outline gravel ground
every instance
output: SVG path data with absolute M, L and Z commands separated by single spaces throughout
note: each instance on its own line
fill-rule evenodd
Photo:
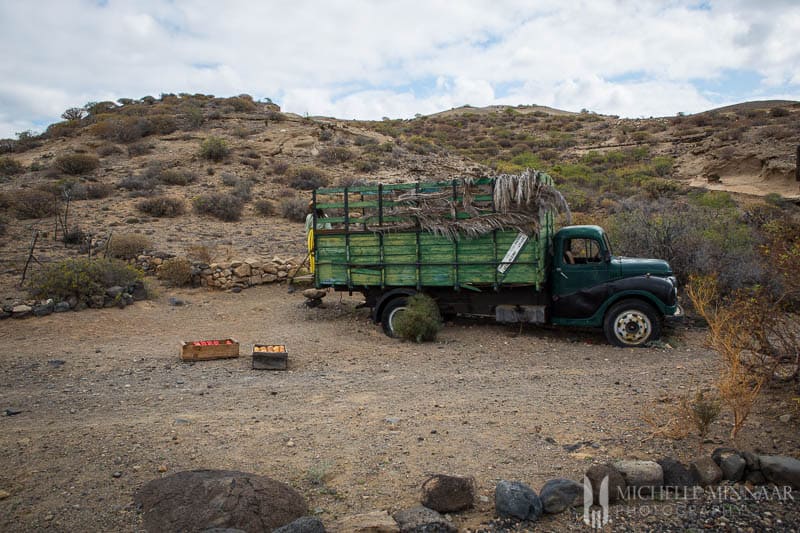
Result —
M 672 348 L 619 349 L 606 345 L 600 333 L 486 325 L 464 320 L 447 326 L 435 344 L 417 345 L 386 338 L 351 297 L 330 294 L 324 307 L 309 310 L 302 306 L 302 297 L 276 285 L 258 287 L 235 294 L 196 290 L 172 291 L 153 302 L 140 302 L 124 310 L 108 309 L 1 322 L 0 409 L 19 410 L 15 416 L 0 416 L 0 490 L 9 494 L 0 500 L 0 531 L 137 531 L 142 518 L 131 502 L 134 491 L 155 477 L 187 469 L 214 468 L 253 471 L 288 483 L 307 495 L 311 509 L 327 523 L 346 515 L 385 509 L 391 512 L 417 504 L 420 484 L 433 472 L 475 476 L 479 497 L 475 509 L 451 517 L 462 529 L 500 531 L 506 526 L 493 520 L 493 490 L 498 479 L 521 480 L 537 490 L 551 477 L 580 479 L 590 463 L 620 458 L 694 457 L 698 441 L 652 439 L 640 417 L 644 406 L 714 379 L 715 357 L 702 346 L 702 331 L 672 331 Z M 642 517 L 631 513 L 615 518 L 614 529 L 739 528 L 795 528 L 797 523 L 797 504 L 738 505 L 747 512 L 715 518 L 715 502 L 672 517 Z M 743 434 L 742 448 L 797 456 L 800 444 L 795 424 L 779 424 L 777 416 L 791 411 L 790 398 L 769 390 Z M 242 358 L 185 364 L 178 359 L 180 341 L 231 337 L 240 340 Z M 291 369 L 285 372 L 252 371 L 249 355 L 253 342 L 287 344 Z M 580 517 L 566 513 L 537 522 L 536 530 L 581 529 Z M 706 451 L 725 442 L 726 428 L 718 424 Z M 169 297 L 181 299 L 183 305 L 169 305 Z

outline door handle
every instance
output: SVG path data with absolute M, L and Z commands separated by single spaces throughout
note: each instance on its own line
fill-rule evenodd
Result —
M 556 271 L 557 272 L 562 276 L 564 277 L 562 278 L 568 279 L 568 276 L 563 272 L 561 268 L 557 268 Z

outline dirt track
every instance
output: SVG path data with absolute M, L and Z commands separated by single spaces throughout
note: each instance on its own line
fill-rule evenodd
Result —
M 663 453 L 689 460 L 698 442 L 649 439 L 640 418 L 643 405 L 667 396 L 684 393 L 691 383 L 707 383 L 715 374 L 715 357 L 702 347 L 700 331 L 681 332 L 674 349 L 617 349 L 606 345 L 600 333 L 567 332 L 487 325 L 462 320 L 445 328 L 436 344 L 416 345 L 388 339 L 367 319 L 367 311 L 354 309 L 358 299 L 329 294 L 325 308 L 306 310 L 299 294 L 287 294 L 284 286 L 263 286 L 235 294 L 192 290 L 169 293 L 156 302 L 140 302 L 126 309 L 91 310 L 22 321 L 0 321 L 0 337 L 5 348 L 0 369 L 0 409 L 19 409 L 21 414 L 0 417 L 0 489 L 11 494 L 0 502 L 0 531 L 133 531 L 140 528 L 140 516 L 131 502 L 134 491 L 152 478 L 186 469 L 221 468 L 257 472 L 288 483 L 306 494 L 311 508 L 328 524 L 340 516 L 381 509 L 392 511 L 415 505 L 420 484 L 433 472 L 475 476 L 482 500 L 474 510 L 453 518 L 462 527 L 471 527 L 491 519 L 493 486 L 502 478 L 524 481 L 537 490 L 548 478 L 561 477 L 580 479 L 590 461 L 624 457 L 659 458 Z M 253 371 L 248 357 L 191 364 L 177 360 L 180 340 L 236 337 L 247 355 L 254 341 L 287 344 L 291 364 L 289 372 Z M 797 432 L 776 422 L 790 406 L 763 405 L 746 431 L 744 447 L 797 455 L 800 443 Z M 545 519 L 545 527 L 561 528 L 564 516 Z M 167 296 L 182 298 L 187 305 L 170 306 Z M 715 430 L 718 443 L 726 430 L 719 424 Z

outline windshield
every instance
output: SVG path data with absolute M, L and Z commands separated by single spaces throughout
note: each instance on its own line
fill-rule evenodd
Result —
M 613 255 L 612 250 L 610 243 L 610 242 L 606 233 L 603 233 L 603 239 L 606 249 L 610 255 Z

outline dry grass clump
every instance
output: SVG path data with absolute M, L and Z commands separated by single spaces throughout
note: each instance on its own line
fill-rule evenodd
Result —
M 146 235 L 134 233 L 128 234 L 117 234 L 112 236 L 108 246 L 108 253 L 112 258 L 125 259 L 133 259 L 148 249 L 152 247 L 152 242 Z
M 16 160 L 12 158 L 8 157 L 0 157 L 0 176 L 9 176 L 16 175 L 22 173 L 24 169 L 22 165 Z
M 187 258 L 178 257 L 165 260 L 158 269 L 157 277 L 169 285 L 174 287 L 178 287 L 190 284 L 192 280 L 192 264 Z
M 182 215 L 185 211 L 185 204 L 183 200 L 178 198 L 165 196 L 159 196 L 141 200 L 137 203 L 136 208 L 143 213 L 147 214 L 154 217 L 162 217 L 173 218 Z
M 265 199 L 258 199 L 253 205 L 255 210 L 259 215 L 264 216 L 271 216 L 275 214 L 276 210 L 275 204 L 271 200 Z
M 353 153 L 346 147 L 335 146 L 333 147 L 325 148 L 319 152 L 319 159 L 326 164 L 332 164 L 343 163 L 350 160 L 354 157 Z

